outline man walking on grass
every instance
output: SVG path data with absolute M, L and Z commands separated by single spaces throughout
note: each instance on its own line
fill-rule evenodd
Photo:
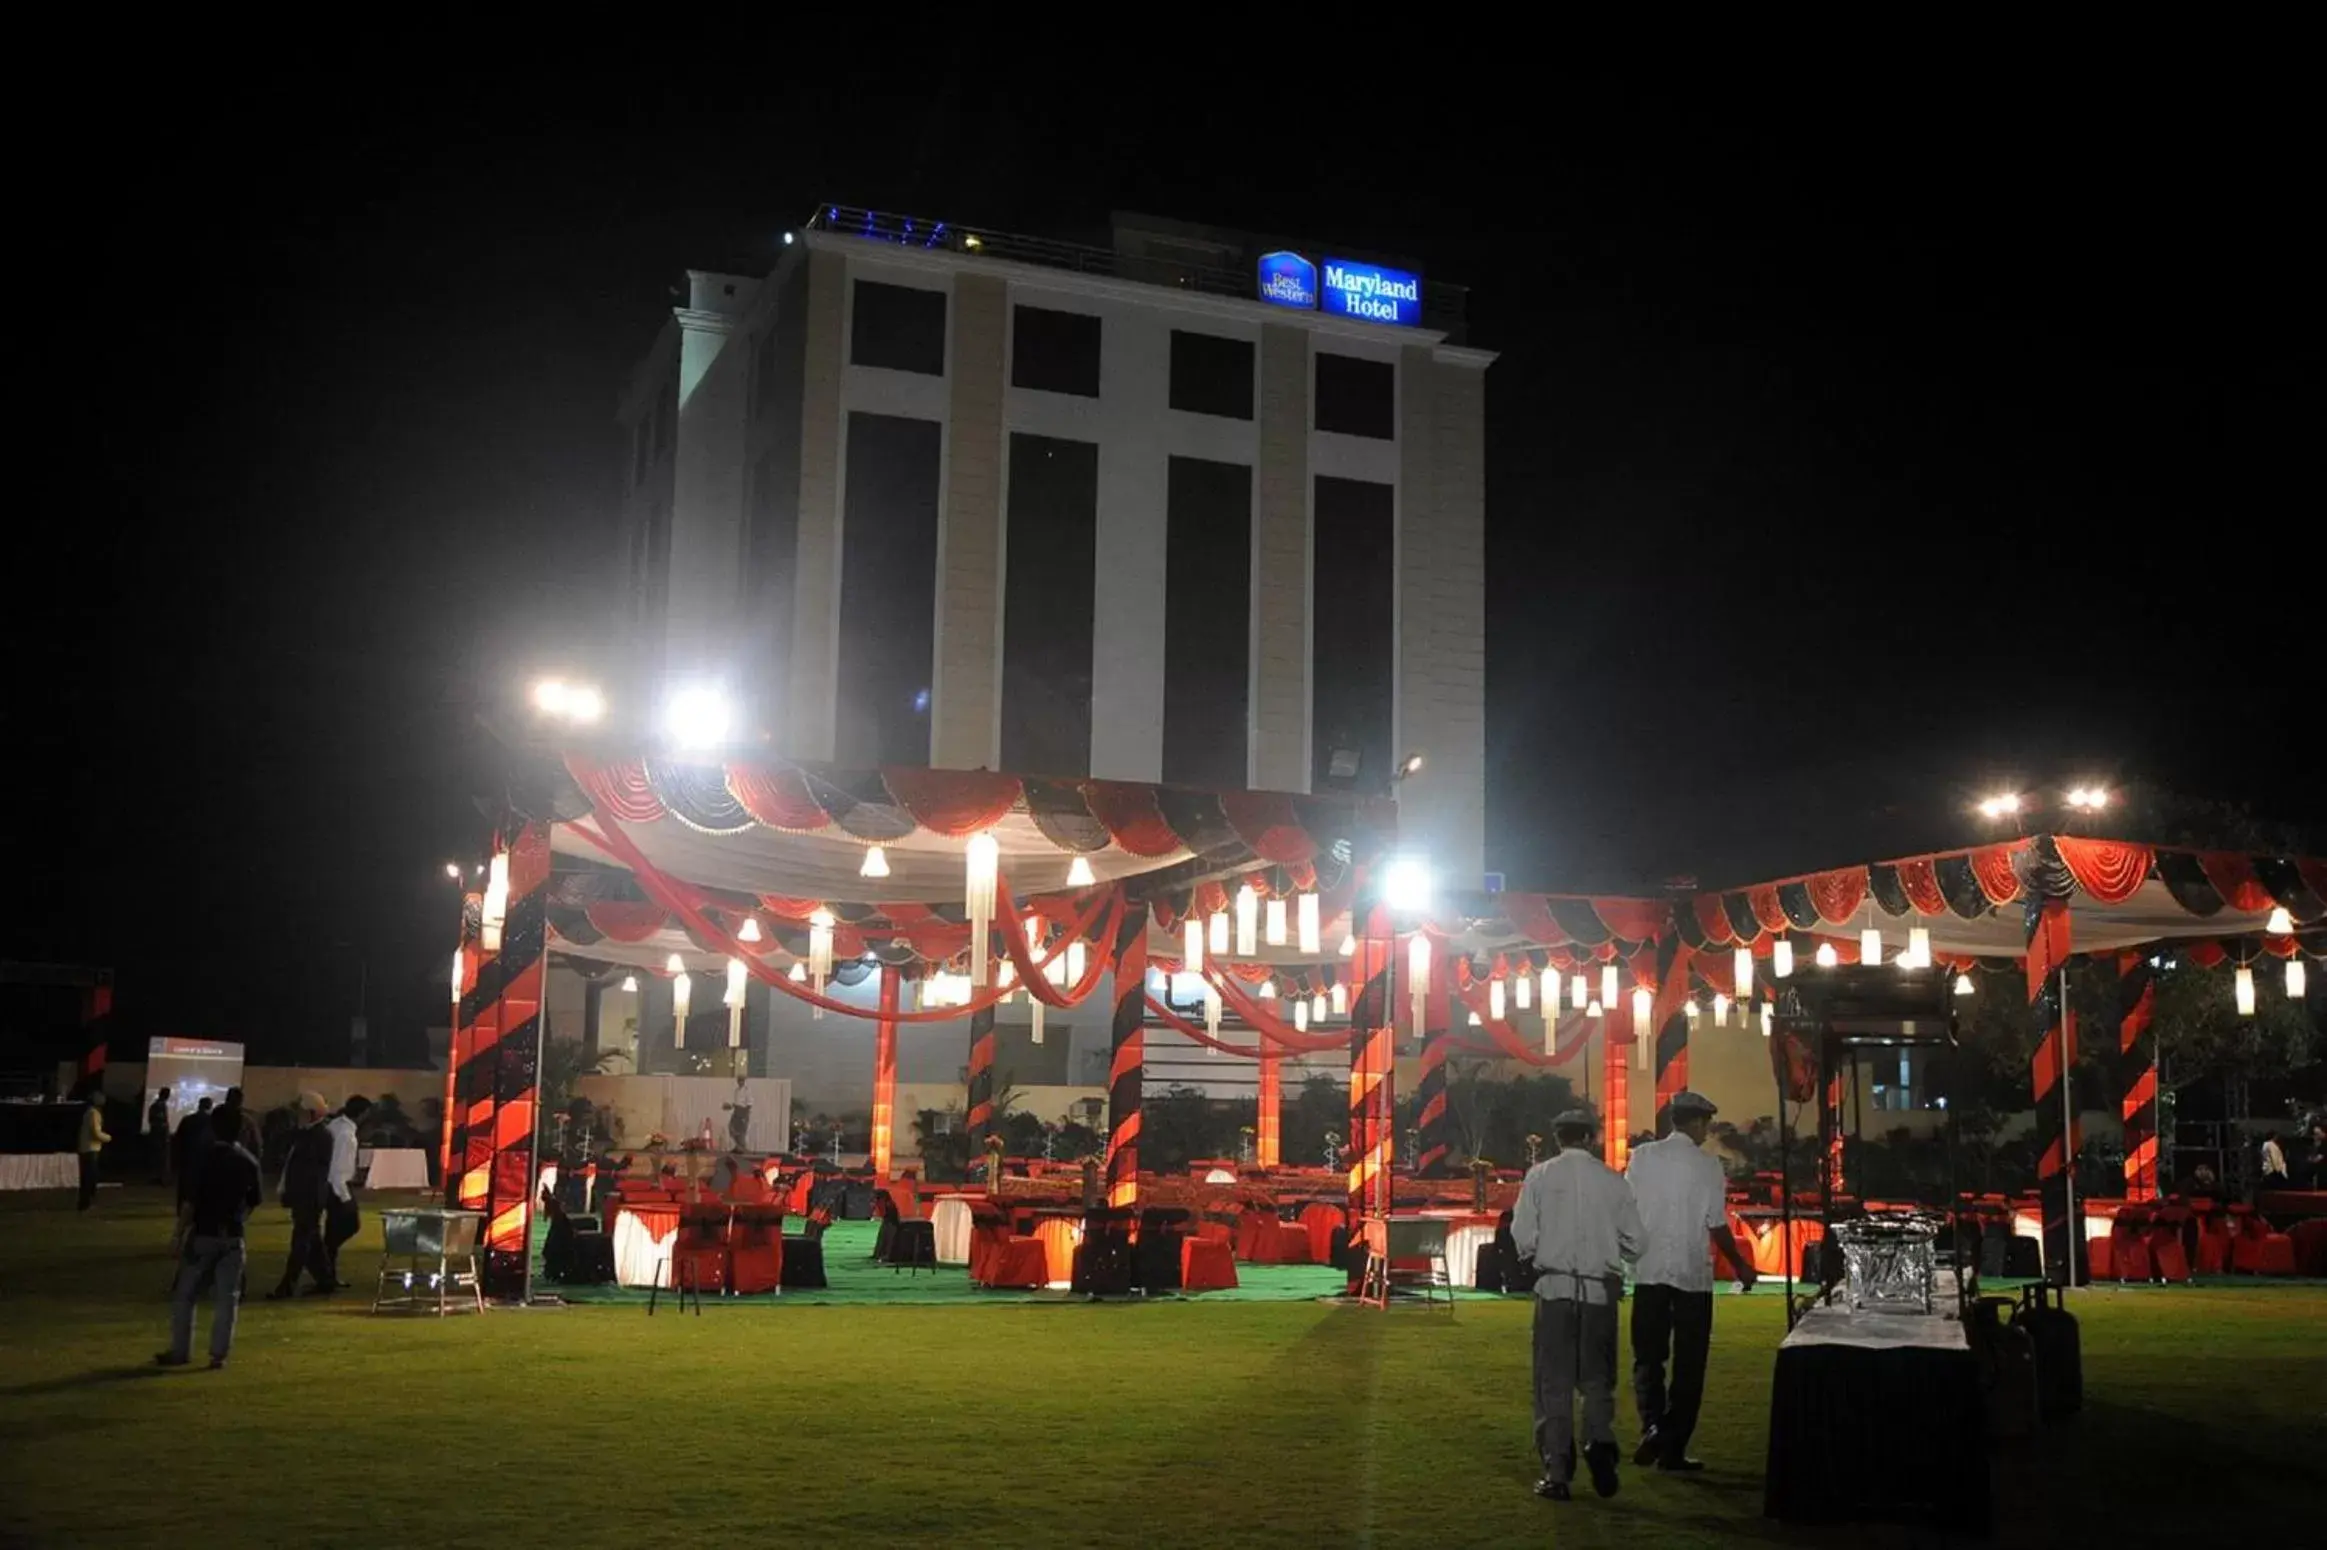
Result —
M 233 1341 L 245 1268 L 244 1224 L 261 1199 L 258 1162 L 223 1128 L 211 1134 L 197 1170 L 187 1239 L 172 1297 L 171 1348 L 155 1356 L 156 1363 L 165 1367 L 184 1366 L 190 1361 L 195 1303 L 206 1280 L 212 1285 L 214 1300 L 209 1349 L 211 1370 L 223 1369 Z
M 99 1182 L 99 1165 L 102 1149 L 112 1138 L 104 1125 L 105 1096 L 101 1087 L 92 1082 L 85 1095 L 86 1105 L 79 1130 L 77 1144 L 78 1182 L 78 1210 L 86 1213 L 93 1205 Z
M 1644 1246 L 1641 1219 L 1628 1182 L 1587 1150 L 1595 1124 L 1590 1111 L 1563 1111 L 1553 1125 L 1561 1151 L 1529 1171 L 1513 1214 L 1512 1233 L 1519 1255 L 1536 1270 L 1533 1345 L 1535 1441 L 1543 1472 L 1535 1493 L 1551 1501 L 1569 1501 L 1575 1462 L 1574 1434 L 1576 1395 L 1581 1392 L 1586 1463 L 1599 1496 L 1613 1496 L 1618 1488 L 1618 1449 L 1614 1432 L 1617 1310 L 1622 1288 L 1622 1261 L 1637 1260 Z
M 308 1090 L 298 1097 L 302 1125 L 292 1138 L 281 1181 L 281 1200 L 290 1212 L 292 1227 L 289 1257 L 278 1285 L 266 1294 L 269 1301 L 294 1296 L 302 1271 L 310 1275 L 315 1292 L 329 1291 L 335 1285 L 332 1267 L 324 1245 L 324 1214 L 331 1195 L 327 1182 L 333 1151 L 333 1134 L 325 1122 L 329 1107 L 320 1094 Z
M 1757 1275 L 1733 1238 L 1726 1216 L 1726 1179 L 1720 1164 L 1701 1149 L 1717 1108 L 1696 1092 L 1683 1090 L 1670 1101 L 1671 1135 L 1633 1150 L 1627 1173 L 1647 1237 L 1636 1269 L 1632 1316 L 1633 1384 L 1644 1433 L 1633 1462 L 1665 1472 L 1696 1472 L 1705 1467 L 1686 1452 L 1698 1418 L 1713 1315 L 1713 1273 L 1710 1248 L 1719 1250 L 1743 1287 L 1750 1288 Z M 1673 1370 L 1668 1392 L 1665 1370 L 1668 1354 Z
M 326 1178 L 324 1256 L 330 1279 L 319 1291 L 333 1291 L 345 1284 L 338 1272 L 338 1255 L 343 1245 L 357 1234 L 361 1225 L 354 1180 L 359 1150 L 358 1125 L 371 1106 L 368 1098 L 360 1095 L 349 1097 L 339 1114 L 327 1121 L 330 1149 Z

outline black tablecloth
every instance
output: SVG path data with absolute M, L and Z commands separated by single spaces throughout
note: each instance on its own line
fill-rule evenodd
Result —
M 1992 1516 L 1979 1360 L 1963 1341 L 1959 1325 L 1936 1314 L 1905 1321 L 1929 1326 L 1912 1344 L 1837 1343 L 1865 1337 L 1866 1321 L 1833 1307 L 1814 1310 L 1780 1349 L 1772 1388 L 1764 1508 L 1769 1517 L 1798 1523 L 1926 1520 L 1954 1532 L 1985 1533 Z M 1901 1315 L 1878 1322 L 1896 1328 Z
M 804 1236 L 785 1235 L 783 1239 L 783 1247 L 780 1285 L 785 1288 L 825 1289 L 827 1285 L 821 1239 Z

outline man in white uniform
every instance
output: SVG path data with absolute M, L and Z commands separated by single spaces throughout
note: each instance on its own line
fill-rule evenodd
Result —
M 1533 1344 L 1535 1443 L 1544 1469 L 1535 1493 L 1550 1500 L 1569 1501 L 1575 1461 L 1574 1416 L 1577 1391 L 1581 1391 L 1586 1463 L 1599 1496 L 1612 1496 L 1618 1488 L 1614 1390 L 1622 1262 L 1636 1260 L 1643 1250 L 1643 1226 L 1628 1183 L 1588 1150 L 1595 1122 L 1588 1109 L 1563 1111 L 1553 1126 L 1561 1151 L 1529 1171 L 1513 1213 L 1512 1234 L 1519 1256 L 1536 1268 Z
M 1685 1452 L 1698 1418 L 1712 1323 L 1712 1249 L 1719 1249 L 1746 1288 L 1754 1284 L 1755 1272 L 1736 1243 L 1726 1220 L 1726 1178 L 1719 1163 L 1701 1149 L 1716 1107 L 1701 1095 L 1684 1089 L 1670 1101 L 1671 1135 L 1633 1150 L 1627 1174 L 1643 1222 L 1647 1244 L 1638 1261 L 1632 1314 L 1633 1384 L 1644 1432 L 1634 1463 L 1668 1472 L 1695 1472 L 1705 1467 Z M 1669 1350 L 1673 1371 L 1669 1392 L 1664 1377 Z

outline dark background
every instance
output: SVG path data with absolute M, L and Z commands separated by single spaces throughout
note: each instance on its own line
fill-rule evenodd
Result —
M 1489 377 L 1490 861 L 1520 887 L 1635 889 L 1684 871 L 1716 885 L 1974 838 L 1966 803 L 1998 782 L 2143 781 L 2301 819 L 2321 811 L 2315 255 L 2305 217 L 2316 198 L 2294 102 L 2244 58 L 2214 74 L 2192 47 L 2139 66 L 2069 54 L 1792 73 L 1739 63 L 1727 80 L 1486 69 L 1516 41 L 1454 32 L 1312 68 L 1156 57 L 1151 81 L 1049 55 L 932 57 L 661 32 L 637 39 L 619 73 L 585 72 L 537 39 L 461 39 L 490 70 L 456 79 L 429 56 L 242 61 L 228 76 L 140 66 L 110 100 L 131 144 L 51 124 L 21 171 L 19 307 L 41 349 L 7 588 L 7 955 L 116 965 L 125 1031 L 242 1035 L 261 1059 L 337 1059 L 360 971 L 384 1052 L 405 1054 L 441 999 L 455 903 L 441 864 L 482 846 L 469 775 L 474 709 L 543 662 L 589 660 L 616 578 L 614 398 L 689 267 L 771 268 L 781 231 L 827 199 L 1048 235 L 1098 234 L 1113 207 L 1416 256 L 1432 277 L 1471 284 L 1471 341 L 1504 352 Z

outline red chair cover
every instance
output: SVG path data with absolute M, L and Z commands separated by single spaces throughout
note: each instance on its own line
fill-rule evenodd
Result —
M 1048 1259 L 1041 1241 L 1033 1237 L 1008 1236 L 989 1256 L 984 1284 L 994 1289 L 1034 1289 L 1044 1287 L 1050 1279 Z
M 1333 1264 L 1335 1247 L 1345 1221 L 1345 1213 L 1342 1208 L 1319 1202 L 1308 1206 L 1301 1212 L 1301 1221 L 1309 1240 L 1310 1262 L 1317 1264 Z
M 739 1295 L 772 1292 L 781 1286 L 783 1249 L 780 1219 L 774 1220 L 738 1221 L 730 1249 L 729 1272 L 731 1290 Z
M 2156 1277 L 2170 1283 L 2186 1283 L 2190 1276 L 2186 1253 L 2178 1231 L 2171 1228 L 2162 1228 L 2152 1233 L 2149 1240 L 2150 1262 Z
M 1182 1239 L 1182 1291 L 1188 1293 L 1234 1288 L 1238 1285 L 1237 1272 L 1229 1244 L 1225 1241 L 1199 1236 Z
M 2088 1240 L 2086 1247 L 2089 1275 L 2094 1281 L 2115 1279 L 2114 1237 L 2095 1237 Z
M 1064 1217 L 1046 1217 L 1038 1224 L 1035 1236 L 1043 1247 L 1047 1266 L 1046 1280 L 1053 1282 L 1071 1281 L 1073 1272 L 1073 1255 L 1080 1224 L 1073 1219 Z

